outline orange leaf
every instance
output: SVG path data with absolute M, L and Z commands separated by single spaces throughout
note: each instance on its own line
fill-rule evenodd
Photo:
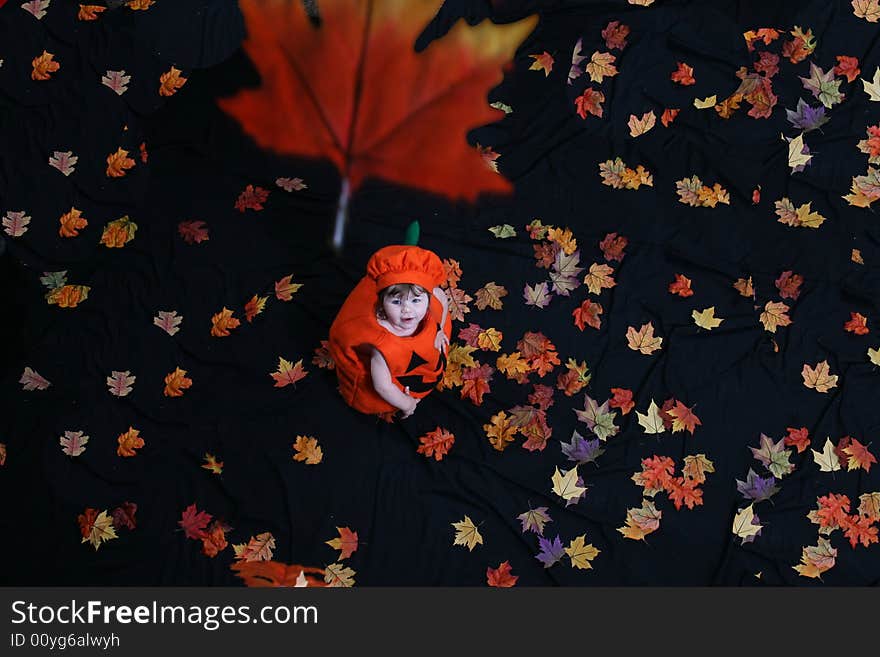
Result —
M 307 464 L 318 464 L 322 461 L 323 455 L 322 451 L 318 443 L 317 439 L 310 437 L 297 435 L 293 448 L 296 452 L 292 459 L 296 461 L 303 461 Z
M 53 289 L 46 294 L 47 303 L 51 305 L 57 305 L 63 308 L 71 308 L 75 307 L 82 301 L 88 297 L 89 287 L 80 285 L 66 285 Z
M 36 58 L 32 60 L 32 65 L 33 69 L 31 75 L 32 80 L 48 80 L 52 77 L 50 74 L 60 69 L 60 64 L 52 59 L 55 55 L 44 50 L 42 54 Z
M 92 21 L 97 20 L 99 14 L 106 10 L 106 6 L 90 5 L 84 5 L 80 4 L 77 19 L 81 21 Z
M 456 288 L 462 274 L 459 262 L 451 258 L 447 258 L 442 261 L 446 278 L 447 287 L 452 288 Z
M 495 285 L 494 281 L 485 284 L 484 286 L 475 292 L 476 301 L 475 304 L 479 310 L 483 310 L 487 307 L 497 310 L 502 309 L 503 305 L 501 298 L 507 295 L 508 293 L 504 286 Z
M 670 79 L 675 82 L 683 86 L 688 86 L 693 85 L 697 82 L 693 76 L 693 68 L 684 62 L 677 62 L 677 69 L 671 74 Z
M 483 430 L 485 431 L 491 445 L 498 451 L 503 451 L 514 438 L 518 430 L 511 424 L 511 420 L 503 410 L 489 418 L 491 423 L 483 425 Z
M 604 312 L 601 304 L 586 299 L 581 305 L 572 312 L 575 324 L 582 332 L 586 324 L 598 330 L 601 325 L 601 321 L 598 316 Z
M 844 324 L 844 329 L 849 332 L 853 333 L 856 335 L 866 335 L 870 332 L 867 326 L 867 318 L 859 313 L 855 312 L 851 312 L 851 319 Z
M 244 580 L 247 587 L 295 587 L 299 586 L 318 587 L 326 587 L 324 580 L 325 571 L 321 568 L 307 567 L 296 564 L 286 564 L 275 561 L 234 561 L 229 568 Z
M 489 586 L 505 588 L 514 586 L 518 580 L 518 576 L 512 575 L 511 568 L 509 561 L 504 561 L 496 568 L 487 567 L 487 582 Z
M 502 81 L 502 68 L 537 22 L 536 16 L 506 25 L 493 25 L 488 20 L 473 28 L 460 20 L 449 32 L 417 54 L 412 45 L 436 12 L 440 2 L 412 3 L 403 12 L 398 2 L 383 0 L 367 3 L 327 0 L 320 2 L 321 27 L 312 24 L 302 2 L 266 2 L 243 0 L 238 4 L 245 18 L 247 38 L 243 47 L 261 75 L 263 86 L 220 101 L 220 107 L 233 116 L 260 146 L 286 155 L 330 159 L 348 180 L 353 193 L 367 177 L 374 177 L 456 198 L 474 199 L 482 191 L 509 192 L 511 184 L 485 166 L 478 152 L 469 145 L 465 136 L 470 129 L 496 121 L 502 113 L 488 106 L 486 93 Z M 443 149 L 444 157 L 436 157 L 438 147 Z
M 201 468 L 211 471 L 214 474 L 222 474 L 224 462 L 218 461 L 215 456 L 207 452 L 204 456 L 205 463 L 201 465 Z
M 215 337 L 224 337 L 230 335 L 229 330 L 240 326 L 240 321 L 232 316 L 234 312 L 224 307 L 221 312 L 212 316 L 212 324 L 211 335 Z
M 80 234 L 77 230 L 84 228 L 89 224 L 86 218 L 81 216 L 81 211 L 72 206 L 70 211 L 62 215 L 59 220 L 61 226 L 59 230 L 59 235 L 63 237 L 74 237 Z
M 529 68 L 529 70 L 543 70 L 545 73 L 545 77 L 547 77 L 551 71 L 554 63 L 554 58 L 547 52 L 545 51 L 540 54 L 532 54 L 528 55 L 535 60 Z
M 632 390 L 620 388 L 611 388 L 610 390 L 613 396 L 608 403 L 611 408 L 620 408 L 622 415 L 627 415 L 634 407 L 633 394 Z
M 110 248 L 120 248 L 133 239 L 138 226 L 131 221 L 127 214 L 119 219 L 108 223 L 105 227 L 101 236 L 100 243 Z
M 833 69 L 834 75 L 845 76 L 850 83 L 854 82 L 861 71 L 859 67 L 859 62 L 858 58 L 844 55 L 837 55 L 836 58 L 838 63 Z
M 601 105 L 605 100 L 604 94 L 600 91 L 595 90 L 591 87 L 587 87 L 582 94 L 575 99 L 575 104 L 578 115 L 583 119 L 587 119 L 587 114 L 591 114 L 601 118 L 603 114 L 603 109 Z
M 352 531 L 347 527 L 336 527 L 340 537 L 324 542 L 328 545 L 333 548 L 341 551 L 337 561 L 349 558 L 358 548 L 358 533 Z
M 176 366 L 175 371 L 166 375 L 164 380 L 165 386 L 163 394 L 168 397 L 179 397 L 183 395 L 183 390 L 190 388 L 192 384 L 191 379 L 185 377 L 186 371 Z
M 427 457 L 433 456 L 436 461 L 440 461 L 448 452 L 455 440 L 454 435 L 446 430 L 438 426 L 434 430 L 427 433 L 419 438 L 420 444 L 417 449 L 417 453 L 423 454 Z
M 302 286 L 304 284 L 294 283 L 291 282 L 292 275 L 288 275 L 275 282 L 275 292 L 276 298 L 282 301 L 289 301 L 292 299 L 292 295 L 298 291 Z
M 187 79 L 181 76 L 182 71 L 172 66 L 169 70 L 160 76 L 160 80 L 159 94 L 164 97 L 171 96 L 184 85 Z
M 695 506 L 703 504 L 702 497 L 702 490 L 698 487 L 699 483 L 693 479 L 686 479 L 683 477 L 678 477 L 672 480 L 668 493 L 670 500 L 672 500 L 676 509 L 680 509 L 683 504 L 692 510 Z
M 691 287 L 691 279 L 681 274 L 675 274 L 675 279 L 668 287 L 668 291 L 673 294 L 676 294 L 683 298 L 692 296 L 694 293 Z
M 107 156 L 106 160 L 107 164 L 106 173 L 107 177 L 121 177 L 125 176 L 127 170 L 135 166 L 134 159 L 127 157 L 128 151 L 119 147 L 116 152 Z
M 807 427 L 796 429 L 792 427 L 787 427 L 788 434 L 783 441 L 786 446 L 796 446 L 798 453 L 802 453 L 810 444 L 810 440 Z
M 282 387 L 293 384 L 305 377 L 308 372 L 303 369 L 302 364 L 302 358 L 294 364 L 280 357 L 279 362 L 278 369 L 269 375 L 276 381 L 274 387 Z
M 130 427 L 128 431 L 119 435 L 117 439 L 118 444 L 117 451 L 117 455 L 124 457 L 132 457 L 136 455 L 136 450 L 144 446 L 144 440 L 139 435 L 139 430 Z
M 261 297 L 254 295 L 247 303 L 245 306 L 246 320 L 250 323 L 255 316 L 263 311 L 268 298 L 267 296 Z
M 668 127 L 676 118 L 680 111 L 680 109 L 670 108 L 664 109 L 664 111 L 661 116 L 661 122 L 664 127 Z
M 225 536 L 226 528 L 220 523 L 215 520 L 201 536 L 202 544 L 202 553 L 211 558 L 215 557 L 218 553 L 227 547 L 228 543 Z
M 845 447 L 842 451 L 850 457 L 848 462 L 847 469 L 850 470 L 858 469 L 860 467 L 868 473 L 872 464 L 877 463 L 876 457 L 868 451 L 868 448 L 857 440 L 852 438 L 849 446 Z

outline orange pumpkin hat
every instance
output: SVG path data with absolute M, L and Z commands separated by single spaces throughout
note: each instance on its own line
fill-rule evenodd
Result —
M 445 276 L 444 267 L 439 257 L 431 251 L 412 245 L 391 245 L 383 248 L 374 253 L 368 262 L 365 273 L 376 282 L 376 288 L 377 292 L 391 285 L 402 283 L 411 283 L 419 285 L 429 291 L 443 283 Z

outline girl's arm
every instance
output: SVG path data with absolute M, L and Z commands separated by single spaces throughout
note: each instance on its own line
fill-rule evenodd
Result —
M 444 290 L 440 287 L 436 287 L 432 290 L 434 295 L 438 300 L 443 308 L 442 317 L 440 321 L 441 329 L 445 324 L 448 313 L 448 296 Z
M 388 403 L 403 411 L 402 417 L 408 417 L 414 411 L 419 400 L 412 397 L 402 392 L 392 382 L 390 371 L 384 358 L 378 349 L 373 348 L 371 358 L 371 376 L 374 389 Z

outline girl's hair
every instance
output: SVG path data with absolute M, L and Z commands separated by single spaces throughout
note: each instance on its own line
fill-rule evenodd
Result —
M 376 315 L 381 319 L 386 319 L 383 306 L 384 300 L 389 297 L 405 296 L 410 293 L 413 296 L 419 296 L 428 292 L 425 288 L 417 284 L 403 283 L 399 283 L 388 286 L 379 291 L 377 302 L 375 308 Z

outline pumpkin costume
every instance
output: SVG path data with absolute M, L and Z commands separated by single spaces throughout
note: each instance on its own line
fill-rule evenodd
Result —
M 382 398 L 374 389 L 371 378 L 371 354 L 374 347 L 380 351 L 388 366 L 393 384 L 403 391 L 408 386 L 410 396 L 420 399 L 428 395 L 441 377 L 446 365 L 446 356 L 434 346 L 435 336 L 441 328 L 442 306 L 431 290 L 445 282 L 445 272 L 439 257 L 431 251 L 412 245 L 394 245 L 384 247 L 372 255 L 368 262 L 365 275 L 346 299 L 331 326 L 328 341 L 330 354 L 334 361 L 340 392 L 349 405 L 362 413 L 387 415 L 399 410 Z M 390 332 L 378 323 L 376 312 L 378 293 L 388 286 L 402 283 L 418 284 L 429 294 L 429 307 L 420 325 L 411 336 L 401 337 Z M 447 315 L 443 331 L 451 341 L 451 318 Z

